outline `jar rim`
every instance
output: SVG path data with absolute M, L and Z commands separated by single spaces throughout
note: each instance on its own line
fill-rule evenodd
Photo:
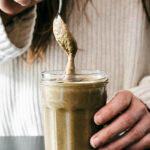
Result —
M 73 84 L 71 83 L 75 84 L 79 84 L 84 83 L 82 84 L 86 83 L 84 84 L 90 83 L 88 84 L 93 83 L 97 83 L 95 82 L 101 83 L 108 82 L 108 78 L 105 72 L 104 71 L 96 70 L 76 70 L 76 74 L 71 76 L 77 80 L 75 81 L 68 81 L 67 79 L 67 83 L 65 80 L 65 84 L 70 84 L 68 83 Z M 64 82 L 63 78 L 68 76 L 70 75 L 63 75 L 64 71 L 58 70 L 54 70 L 52 71 L 45 71 L 41 73 L 41 81 L 42 83 L 55 84 L 59 84 L 57 83 L 61 84 L 61 83 L 63 84 Z M 81 81 L 77 79 L 81 79 L 81 78 L 85 80 Z

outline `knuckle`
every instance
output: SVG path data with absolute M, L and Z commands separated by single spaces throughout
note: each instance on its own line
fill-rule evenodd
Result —
M 121 91 L 117 91 L 119 92 L 116 92 L 114 96 L 118 96 L 119 95 Z
M 127 95 L 131 97 L 133 96 L 133 93 L 132 92 L 128 90 L 125 90 L 123 91 L 125 95 Z
M 139 111 L 144 114 L 147 113 L 147 109 L 145 105 L 143 104 L 139 107 Z
M 134 129 L 132 135 L 134 140 L 135 139 L 140 139 L 138 138 L 142 137 L 142 131 L 137 129 Z
M 118 90 L 120 91 L 116 92 L 115 96 L 117 96 L 122 95 L 123 91 L 122 90 Z
M 134 94 L 130 91 L 126 90 L 126 92 L 125 90 L 126 94 L 130 96 L 131 98 L 133 95 Z
M 119 91 L 117 95 L 117 96 L 120 101 L 119 101 L 122 106 L 123 104 L 123 107 L 128 107 L 131 102 L 133 95 L 130 91 L 124 91 L 126 90 L 122 91 Z
M 129 103 L 125 96 L 122 96 L 120 100 L 120 102 L 122 106 L 123 108 L 124 106 L 124 108 L 129 106 Z
M 115 132 L 114 131 L 112 128 L 107 128 L 106 133 L 105 132 L 107 139 L 110 139 L 114 137 L 115 136 Z
M 106 114 L 107 112 L 107 116 L 109 116 L 110 117 L 115 115 L 114 110 L 113 106 L 112 108 L 110 104 L 109 106 L 108 104 L 106 112 L 103 113 Z
M 133 124 L 133 120 L 131 116 L 127 114 L 128 115 L 124 115 L 123 118 L 123 123 L 125 126 L 129 126 Z
M 133 96 L 133 93 L 131 91 L 127 90 L 121 90 L 117 92 L 117 95 L 121 94 L 122 96 L 122 94 L 127 96 L 127 95 L 131 97 Z

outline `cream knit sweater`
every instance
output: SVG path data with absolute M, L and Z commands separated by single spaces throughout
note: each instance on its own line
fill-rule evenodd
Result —
M 119 90 L 124 89 L 130 89 L 136 95 L 143 100 L 146 104 L 150 106 L 150 25 L 147 21 L 145 13 L 143 9 L 141 0 L 94 0 L 94 5 L 98 12 L 96 13 L 95 9 L 89 4 L 87 10 L 91 23 L 88 23 L 84 17 L 79 19 L 79 15 L 76 7 L 70 18 L 70 29 L 74 35 L 78 42 L 79 47 L 84 50 L 79 51 L 76 58 L 76 67 L 79 69 L 96 69 L 103 70 L 109 75 L 108 96 L 110 97 Z M 36 61 L 31 67 L 27 67 L 25 62 L 20 56 L 26 51 L 27 51 L 31 43 L 35 23 L 36 13 L 34 8 L 24 15 L 20 17 L 15 17 L 10 25 L 5 27 L 0 17 L 0 136 L 17 135 L 15 136 L 24 135 L 42 135 L 43 133 L 40 88 L 40 73 L 45 70 L 64 70 L 67 59 L 67 56 L 60 48 L 54 39 L 48 49 L 43 60 L 41 61 Z

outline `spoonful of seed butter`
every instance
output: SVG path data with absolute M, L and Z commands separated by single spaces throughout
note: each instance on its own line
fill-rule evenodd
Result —
M 60 13 L 58 13 L 53 22 L 53 32 L 56 40 L 60 46 L 66 53 L 68 56 L 68 60 L 65 70 L 64 74 L 67 75 L 74 75 L 75 73 L 75 68 L 74 59 L 78 48 L 77 45 L 76 41 L 73 36 L 69 30 L 69 29 L 63 20 L 60 15 Z

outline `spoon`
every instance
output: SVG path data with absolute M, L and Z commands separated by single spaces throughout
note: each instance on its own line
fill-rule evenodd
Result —
M 57 16 L 61 14 L 63 2 L 63 0 L 59 0 L 59 7 L 58 11 Z
M 66 74 L 75 74 L 75 71 L 74 58 L 76 54 L 78 47 L 77 49 L 77 45 L 76 41 L 73 36 L 69 30 L 68 26 L 67 25 L 63 20 L 60 14 L 61 14 L 62 10 L 63 0 L 59 0 L 59 9 L 57 14 L 55 18 L 54 17 L 53 26 L 53 32 L 56 40 L 62 49 L 67 53 L 68 57 L 68 62 L 66 66 L 65 73 Z

